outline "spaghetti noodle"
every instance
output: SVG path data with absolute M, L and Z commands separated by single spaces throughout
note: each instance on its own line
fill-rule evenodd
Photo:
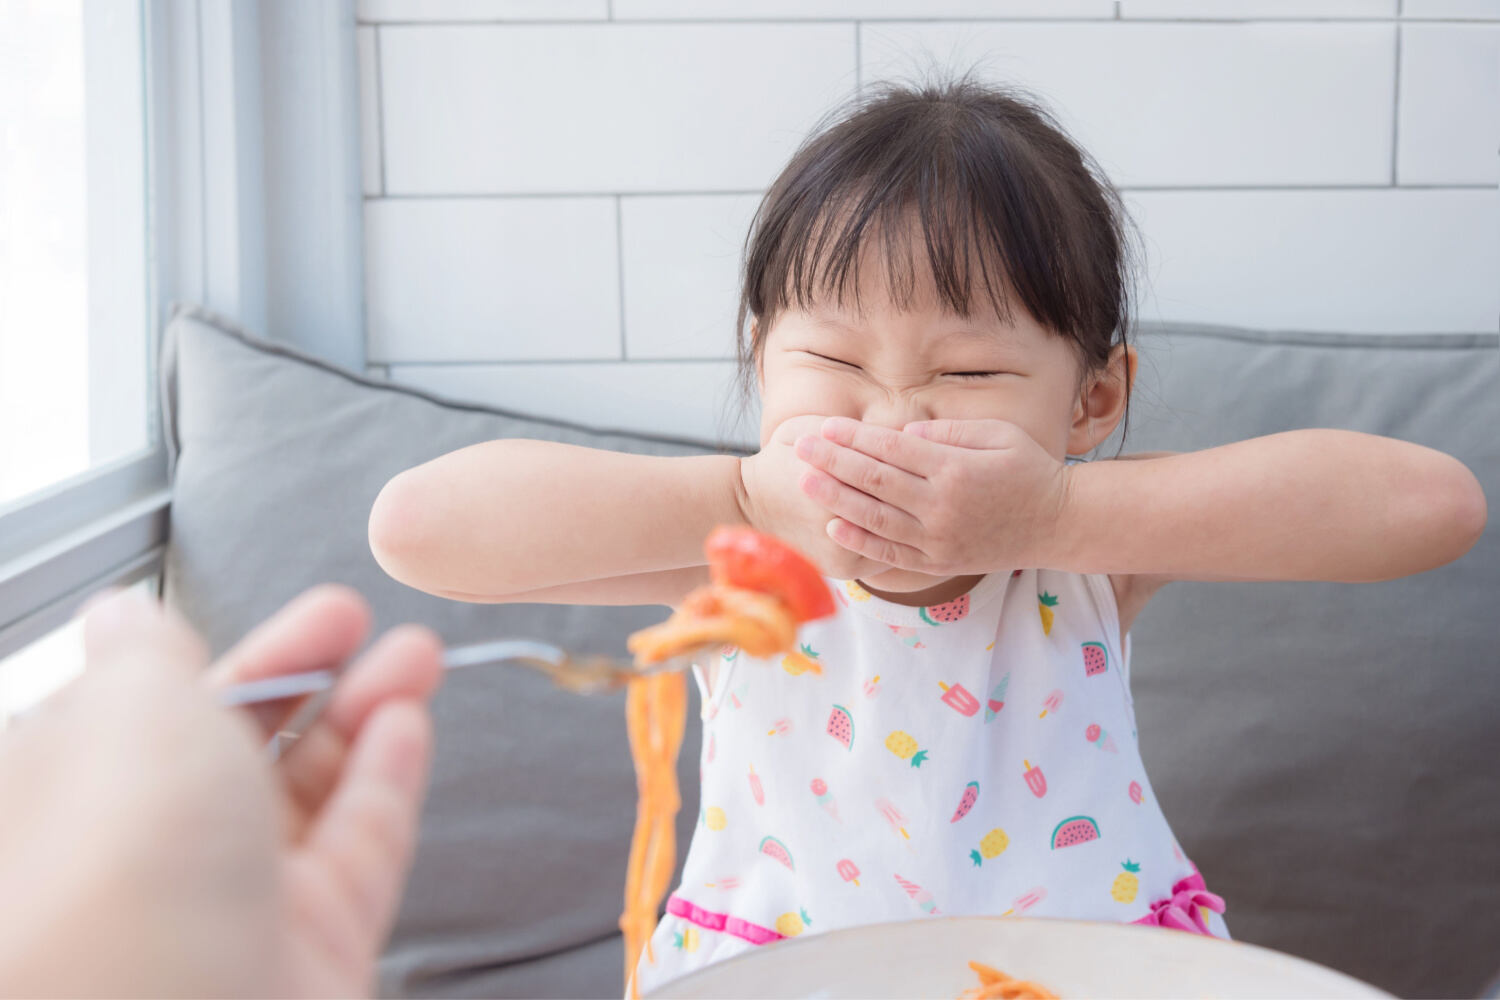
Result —
M 1034 982 L 1017 979 L 997 969 L 976 961 L 969 961 L 969 966 L 980 978 L 980 986 L 962 992 L 959 1000 L 1058 1000 L 1057 996 L 1046 988 Z
M 784 542 L 746 529 L 721 527 L 712 532 L 704 545 L 713 582 L 688 594 L 667 621 L 632 634 L 626 644 L 642 667 L 707 646 L 735 645 L 755 658 L 795 649 L 798 624 L 833 613 L 833 599 L 816 568 Z M 676 861 L 674 820 L 681 803 L 675 767 L 686 722 L 687 680 L 682 670 L 644 675 L 629 683 L 626 701 L 627 731 L 637 779 L 638 807 L 627 867 L 624 907 L 620 920 L 625 946 L 625 975 L 632 999 L 639 995 L 634 974 L 642 954 L 652 963 L 651 939 Z

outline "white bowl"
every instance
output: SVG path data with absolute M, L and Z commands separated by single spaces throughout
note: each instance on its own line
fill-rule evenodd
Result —
M 649 994 L 652 1000 L 675 998 L 954 998 L 979 983 L 967 962 L 977 960 L 1021 979 L 1032 979 L 1066 1000 L 1088 997 L 1128 998 L 1362 998 L 1390 996 L 1365 983 L 1313 963 L 1264 948 L 1165 928 L 1064 920 L 988 917 L 951 917 L 868 925 L 778 942 L 686 975 Z

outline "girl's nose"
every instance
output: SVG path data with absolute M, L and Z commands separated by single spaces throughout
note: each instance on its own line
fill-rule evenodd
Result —
M 866 422 L 899 430 L 910 422 L 935 419 L 930 407 L 918 400 L 907 397 L 895 396 L 872 401 L 865 406 L 860 419 Z

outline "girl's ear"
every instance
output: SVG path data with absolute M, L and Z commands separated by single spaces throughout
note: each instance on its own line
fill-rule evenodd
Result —
M 1123 417 L 1136 372 L 1137 352 L 1133 346 L 1117 345 L 1103 370 L 1088 377 L 1075 406 L 1066 449 L 1068 455 L 1083 455 L 1095 448 L 1111 434 Z

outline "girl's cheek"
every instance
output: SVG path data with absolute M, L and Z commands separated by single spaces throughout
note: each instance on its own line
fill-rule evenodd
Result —
M 762 410 L 766 422 L 774 425 L 792 417 L 801 415 L 846 416 L 858 418 L 862 408 L 857 393 L 839 379 L 815 372 L 791 370 L 767 378 L 762 396 Z

